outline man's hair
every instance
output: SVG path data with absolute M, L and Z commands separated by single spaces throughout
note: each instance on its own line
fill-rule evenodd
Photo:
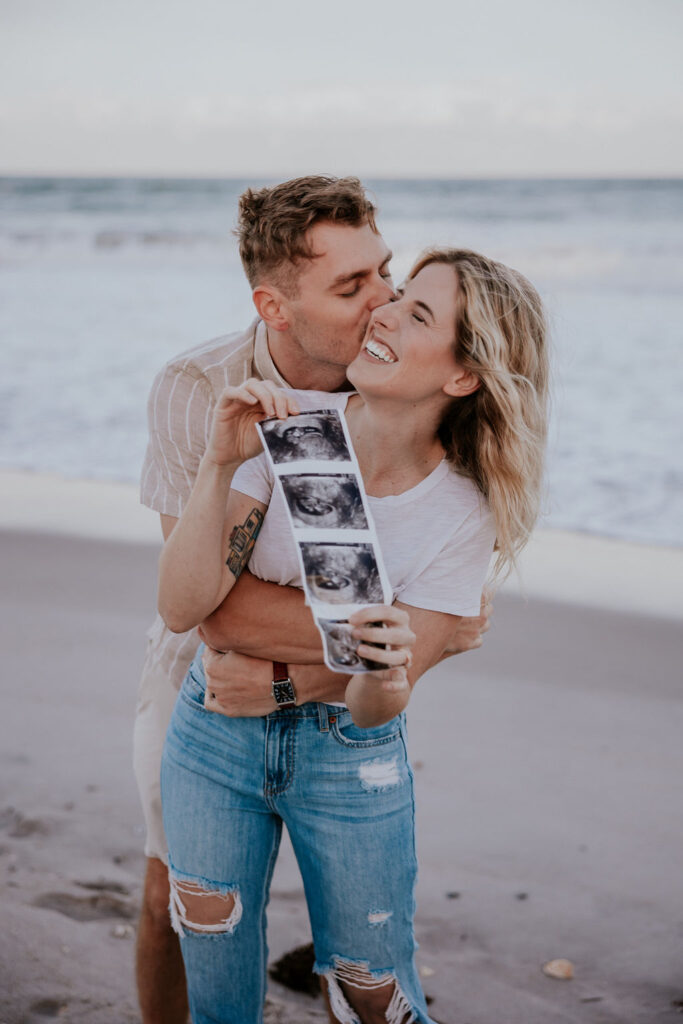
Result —
M 257 190 L 247 189 L 239 199 L 239 217 L 237 231 L 240 253 L 246 275 L 253 289 L 265 281 L 271 282 L 290 295 L 295 294 L 301 261 L 313 259 L 316 255 L 306 237 L 308 230 L 320 221 L 357 227 L 367 224 L 376 232 L 375 207 L 368 198 L 360 181 L 356 177 L 306 176 Z

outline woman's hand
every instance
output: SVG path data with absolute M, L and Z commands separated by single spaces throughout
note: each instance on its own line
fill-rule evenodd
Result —
M 227 387 L 223 392 L 215 408 L 210 437 L 205 457 L 220 467 L 242 462 L 259 454 L 262 447 L 254 424 L 270 417 L 285 419 L 300 412 L 297 402 L 271 381 L 249 379 L 240 387 Z
M 397 607 L 384 605 L 365 608 L 349 616 L 349 622 L 354 627 L 352 635 L 361 642 L 357 648 L 357 654 L 363 658 L 387 666 L 367 672 L 382 682 L 381 689 L 389 693 L 399 693 L 410 688 L 407 671 L 412 663 L 412 649 L 417 638 L 410 627 L 408 612 Z

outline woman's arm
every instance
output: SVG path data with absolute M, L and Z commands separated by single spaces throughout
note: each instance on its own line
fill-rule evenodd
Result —
M 222 472 L 212 466 L 201 466 L 188 504 L 160 554 L 158 605 L 162 618 L 173 632 L 182 633 L 197 625 L 218 606 L 229 592 L 248 561 L 263 520 L 266 506 L 249 496 L 229 489 L 232 473 Z
M 378 669 L 361 674 L 351 676 L 345 691 L 345 700 L 355 724 L 363 728 L 373 727 L 388 721 L 405 708 L 410 698 L 411 686 L 407 673 L 413 659 L 412 650 L 416 637 L 411 628 L 407 612 L 395 606 L 376 606 L 363 609 L 348 617 L 354 629 L 352 635 L 360 641 L 356 650 L 357 654 L 378 664 Z
M 254 425 L 267 416 L 277 416 L 283 419 L 299 410 L 296 402 L 269 382 L 250 380 L 238 388 L 227 388 L 216 405 L 209 444 L 200 464 L 196 480 L 186 507 L 165 543 L 160 560 L 158 602 L 159 611 L 169 628 L 175 632 L 185 632 L 205 619 L 225 598 L 247 563 L 262 522 L 266 505 L 230 488 L 234 472 L 241 463 L 259 453 L 262 448 Z

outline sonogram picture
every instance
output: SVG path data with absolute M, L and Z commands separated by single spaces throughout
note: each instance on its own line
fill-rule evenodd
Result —
M 360 474 L 343 413 L 335 409 L 320 409 L 281 419 L 266 419 L 258 425 L 265 452 L 283 496 L 295 542 L 306 597 L 323 640 L 326 664 L 333 670 L 346 673 L 363 672 L 375 666 L 357 655 L 348 618 L 355 610 L 375 604 L 390 604 L 393 598 Z

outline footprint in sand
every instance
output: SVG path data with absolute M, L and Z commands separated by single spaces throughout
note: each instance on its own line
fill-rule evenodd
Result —
M 0 829 L 6 830 L 9 837 L 16 838 L 24 838 L 36 835 L 47 835 L 51 831 L 47 823 L 39 819 L 27 818 L 13 807 L 6 807 L 0 813 Z
M 131 919 L 137 917 L 137 909 L 129 904 L 118 898 L 105 893 L 100 893 L 90 896 L 79 897 L 64 893 L 51 892 L 40 895 L 31 904 L 40 908 L 54 910 L 74 920 L 83 922 L 110 919 Z
M 93 891 L 114 893 L 125 896 L 130 896 L 130 889 L 125 885 L 116 881 L 104 879 L 99 879 L 94 881 L 86 881 L 76 880 L 75 884 L 81 888 Z
M 46 998 L 34 1002 L 30 1007 L 30 1013 L 34 1014 L 41 1017 L 54 1018 L 61 1016 L 68 1007 L 68 1002 L 62 999 Z
M 313 996 L 317 995 L 321 989 L 318 977 L 312 973 L 315 960 L 314 945 L 311 943 L 298 947 L 286 953 L 275 963 L 268 968 L 269 975 L 279 983 L 295 991 L 305 992 Z

